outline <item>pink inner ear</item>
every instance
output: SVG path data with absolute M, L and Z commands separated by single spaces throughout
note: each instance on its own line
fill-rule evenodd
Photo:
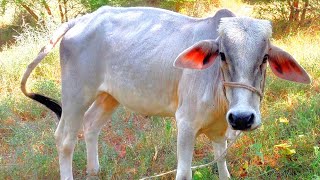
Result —
M 201 67 L 203 64 L 203 59 L 205 58 L 206 54 L 201 48 L 196 48 L 194 49 L 189 52 L 184 56 L 183 61 L 192 61 L 196 66 Z
M 281 63 L 276 63 L 272 61 L 270 63 L 271 67 L 272 65 L 279 74 L 286 75 L 298 74 L 301 75 L 303 74 L 302 70 L 293 63 L 294 62 L 288 61 L 281 61 Z
M 199 70 L 208 68 L 209 67 L 213 64 L 218 54 L 217 52 L 218 48 L 216 42 L 212 41 L 200 41 L 182 52 L 179 55 L 176 59 L 174 63 L 174 66 L 179 68 L 194 69 L 199 69 Z
M 306 73 L 291 56 L 289 56 L 286 54 L 282 54 L 283 51 L 278 51 L 279 54 L 272 54 L 270 57 L 269 63 L 272 70 L 275 75 L 281 78 L 292 81 L 303 83 L 310 83 L 310 79 L 308 75 Z

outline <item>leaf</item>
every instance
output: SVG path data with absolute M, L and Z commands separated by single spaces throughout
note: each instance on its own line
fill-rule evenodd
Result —
M 169 133 L 170 132 L 172 128 L 171 122 L 172 121 L 168 120 L 166 122 L 166 132 Z
M 260 143 L 256 143 L 251 145 L 254 150 L 259 151 L 261 150 L 262 146 L 262 144 Z
M 294 149 L 285 148 L 284 150 L 284 154 L 287 155 L 291 155 L 296 153 L 296 150 Z
M 243 165 L 241 166 L 240 173 L 240 177 L 246 177 L 248 174 L 247 169 L 248 171 L 249 165 L 248 161 L 245 161 Z
M 289 120 L 288 119 L 284 117 L 281 117 L 277 120 L 279 120 L 279 122 L 287 124 L 289 123 Z
M 199 180 L 203 179 L 203 176 L 201 172 L 200 171 L 196 171 L 193 176 L 193 180 Z
M 249 166 L 248 161 L 245 161 L 243 165 L 242 164 L 242 169 L 246 171 L 247 170 Z
M 313 149 L 314 147 L 314 152 L 315 156 L 316 156 L 320 155 L 320 147 L 318 146 L 314 146 Z
M 287 148 L 291 147 L 291 145 L 287 143 L 281 143 L 283 144 L 274 145 L 275 148 Z
M 292 148 L 291 149 L 291 144 L 286 143 L 282 143 L 282 144 L 275 145 L 274 148 L 282 149 L 281 150 L 282 154 L 285 155 L 290 156 L 296 153 L 296 150 Z
M 263 163 L 264 159 L 263 154 L 261 150 L 262 148 L 262 144 L 258 143 L 254 143 L 256 144 L 251 145 L 251 148 L 258 157 L 260 157 L 260 158 L 262 161 Z
M 265 172 L 268 172 L 272 170 L 272 168 L 268 165 L 266 168 Z
M 300 138 L 302 138 L 306 136 L 302 134 L 297 136 Z

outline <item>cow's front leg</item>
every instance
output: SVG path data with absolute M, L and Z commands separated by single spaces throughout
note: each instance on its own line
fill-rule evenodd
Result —
M 219 160 L 217 162 L 219 177 L 220 180 L 223 180 L 230 179 L 230 175 L 228 169 L 227 170 L 226 158 L 226 154 L 225 152 L 227 148 L 227 140 L 223 140 L 220 142 L 215 142 L 213 143 L 214 149 L 214 153 L 215 159 L 219 158 Z M 221 157 L 222 156 L 224 157 Z
M 176 180 L 190 180 L 192 179 L 192 175 L 191 166 L 194 147 L 195 142 L 195 138 L 196 132 L 195 132 L 193 127 L 190 125 L 188 121 L 186 121 L 179 119 L 181 120 L 177 120 L 178 133 L 177 146 L 178 165 L 177 168 Z

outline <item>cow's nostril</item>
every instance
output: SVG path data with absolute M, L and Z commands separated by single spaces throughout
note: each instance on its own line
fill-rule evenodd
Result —
M 228 118 L 230 125 L 235 126 L 236 126 L 235 119 L 234 115 L 231 113 L 230 113 L 228 117 Z
M 248 126 L 250 127 L 254 122 L 254 114 L 252 113 L 249 117 L 249 119 L 247 123 Z

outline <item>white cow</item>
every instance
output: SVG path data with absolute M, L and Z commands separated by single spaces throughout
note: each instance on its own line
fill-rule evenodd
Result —
M 84 126 L 85 138 L 87 149 L 87 172 L 90 177 L 98 174 L 99 168 L 97 141 L 101 128 L 110 118 L 113 111 L 121 104 L 136 112 L 147 115 L 172 116 L 176 118 L 178 133 L 177 147 L 178 161 L 176 179 L 192 179 L 191 164 L 196 136 L 204 134 L 213 141 L 214 145 L 215 156 L 219 156 L 226 147 L 226 131 L 228 126 L 234 129 L 243 131 L 256 129 L 261 123 L 259 108 L 262 96 L 266 69 L 268 61 L 274 74 L 281 78 L 302 83 L 310 83 L 310 77 L 289 54 L 270 44 L 271 31 L 271 25 L 268 21 L 242 17 L 234 17 L 233 13 L 224 9 L 217 12 L 214 16 L 206 18 L 193 18 L 169 11 L 153 8 L 124 8 L 102 7 L 96 11 L 63 24 L 54 34 L 49 44 L 42 49 L 37 57 L 28 67 L 22 79 L 21 86 L 23 93 L 27 96 L 38 101 L 53 110 L 60 119 L 61 109 L 59 104 L 50 98 L 37 94 L 26 92 L 26 81 L 33 69 L 49 52 L 61 38 L 60 51 L 62 78 L 62 115 L 58 126 L 55 135 L 59 158 L 61 179 L 73 179 L 72 170 L 72 159 L 79 129 Z M 219 179 L 226 179 L 230 177 L 226 164 L 226 159 L 222 158 L 218 163 Z

